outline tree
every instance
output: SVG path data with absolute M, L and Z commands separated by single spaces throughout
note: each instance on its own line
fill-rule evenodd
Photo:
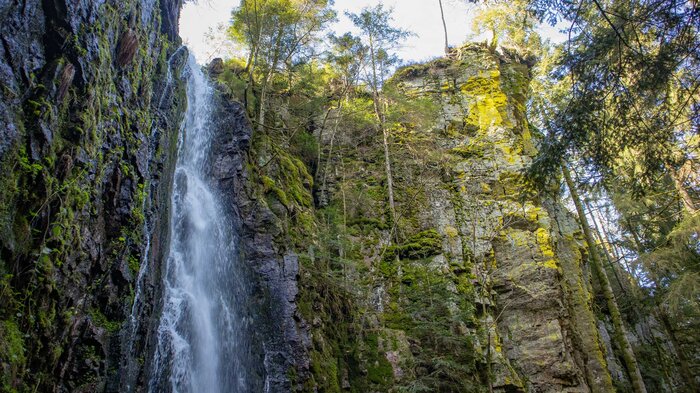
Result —
M 591 265 L 600 284 L 615 330 L 614 339 L 621 352 L 632 385 L 636 393 L 646 393 L 646 388 L 639 369 L 636 357 L 628 340 L 627 334 L 617 302 L 602 262 L 580 197 L 576 186 L 567 167 L 563 165 L 562 170 L 566 183 L 568 187 L 579 217 L 579 222 L 584 234 L 588 247 Z
M 535 54 L 539 52 L 541 47 L 541 41 L 539 35 L 535 30 L 537 21 L 534 14 L 529 11 L 527 0 L 521 0 L 509 1 L 498 0 L 483 3 L 479 7 L 473 21 L 472 29 L 478 35 L 488 32 L 492 35 L 491 46 L 495 48 L 499 44 L 513 48 L 522 54 Z
M 700 338 L 697 333 L 700 322 L 700 294 L 698 201 L 700 197 L 699 136 L 700 66 L 700 10 L 694 2 L 652 0 L 561 2 L 534 0 L 529 5 L 535 14 L 550 21 L 562 17 L 572 22 L 568 42 L 561 46 L 553 68 L 554 81 L 543 78 L 544 92 L 530 108 L 539 112 L 534 115 L 545 134 L 541 152 L 531 172 L 545 179 L 556 172 L 562 158 L 584 169 L 588 184 L 602 187 L 611 198 L 611 202 L 620 215 L 621 245 L 631 257 L 644 296 L 643 301 L 654 305 L 652 312 L 664 328 L 675 349 L 679 367 L 690 392 L 695 383 L 690 369 L 695 355 L 685 356 L 686 351 L 695 352 Z
M 442 0 L 438 0 L 440 8 L 442 22 L 444 31 L 445 41 L 445 48 L 444 46 L 445 54 L 448 55 L 449 53 L 449 44 L 447 26 L 445 18 L 444 9 Z
M 696 212 L 700 183 L 690 174 L 698 172 L 697 155 L 692 154 L 692 140 L 700 125 L 700 53 L 697 49 L 700 45 L 700 9 L 694 4 L 676 1 L 646 0 L 601 2 L 594 0 L 576 7 L 550 8 L 573 22 L 570 31 L 571 40 L 565 45 L 557 75 L 570 86 L 570 95 L 552 121 L 545 148 L 538 164 L 540 173 L 552 173 L 562 155 L 577 153 L 590 168 L 607 177 L 612 177 L 619 167 L 633 160 L 635 168 L 634 192 L 641 195 L 659 174 L 666 174 L 674 180 L 673 184 L 688 213 Z M 544 1 L 535 1 L 534 5 L 542 16 Z
M 377 130 L 382 136 L 382 141 L 384 149 L 385 168 L 388 192 L 388 198 L 392 223 L 396 224 L 396 209 L 395 204 L 388 131 L 385 125 L 384 102 L 381 91 L 382 86 L 392 69 L 399 61 L 397 57 L 390 52 L 412 33 L 392 26 L 392 9 L 384 9 L 384 5 L 380 4 L 372 8 L 366 7 L 359 14 L 347 13 L 354 25 L 360 29 L 362 38 L 369 49 L 366 61 L 369 67 L 365 80 L 372 92 L 374 109 L 377 122 Z
M 318 33 L 331 21 L 336 17 L 327 0 L 242 0 L 241 5 L 233 11 L 231 27 L 229 31 L 232 38 L 247 45 L 249 52 L 246 68 L 248 75 L 248 91 L 253 88 L 256 73 L 259 74 L 258 119 L 258 127 L 264 128 L 270 84 L 274 76 L 284 67 L 289 68 L 312 49 L 311 44 L 318 39 Z
M 339 37 L 333 35 L 329 37 L 331 42 L 331 48 L 325 60 L 338 76 L 337 86 L 322 122 L 318 135 L 318 139 L 320 147 L 318 151 L 318 165 L 315 175 L 317 185 L 321 171 L 321 160 L 323 151 L 324 135 L 329 117 L 333 111 L 335 115 L 326 165 L 323 171 L 323 178 L 318 187 L 319 195 L 319 203 L 323 206 L 327 201 L 327 195 L 326 182 L 333 153 L 335 138 L 343 113 L 343 109 L 351 93 L 357 86 L 358 80 L 362 66 L 362 59 L 366 54 L 367 49 L 362 43 L 361 39 L 348 32 Z M 337 101 L 337 105 L 332 105 L 333 100 Z

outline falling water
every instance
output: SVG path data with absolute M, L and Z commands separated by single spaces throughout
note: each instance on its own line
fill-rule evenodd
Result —
M 144 305 L 143 299 L 144 281 L 151 269 L 151 240 L 153 232 L 151 217 L 146 217 L 143 226 L 145 244 L 140 262 L 140 266 L 135 285 L 134 298 L 126 331 L 124 354 L 122 361 L 122 390 L 126 392 L 132 392 L 134 388 L 134 377 L 139 367 L 138 360 L 138 349 L 135 344 L 138 339 L 138 334 L 141 323 L 139 316 Z M 166 98 L 171 95 L 175 82 L 172 71 L 173 61 L 178 58 L 182 51 L 186 51 L 186 47 L 181 46 L 171 56 L 167 63 L 167 72 L 164 87 L 157 105 L 158 110 L 163 110 Z M 160 138 L 160 134 L 154 131 L 146 148 L 146 156 L 151 157 L 153 152 L 157 150 L 157 144 Z M 143 200 L 142 210 L 146 212 L 150 210 L 150 203 L 153 197 L 151 184 L 147 184 L 145 189 L 148 194 Z M 152 163 L 150 162 L 145 168 L 144 178 L 150 179 Z M 155 119 L 152 130 L 156 130 Z
M 247 345 L 241 307 L 245 300 L 233 224 L 210 177 L 210 148 L 214 134 L 211 126 L 213 97 L 213 89 L 192 56 L 186 71 L 188 108 L 182 126 L 172 199 L 171 240 L 164 276 L 163 309 L 157 333 L 157 346 L 153 361 L 149 392 L 170 391 L 176 393 L 205 392 L 210 393 L 251 391 L 246 370 Z

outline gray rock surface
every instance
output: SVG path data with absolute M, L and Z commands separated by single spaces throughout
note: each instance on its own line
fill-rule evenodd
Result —
M 0 322 L 18 330 L 23 356 L 4 364 L 0 388 L 11 387 L 20 391 L 88 392 L 101 391 L 127 391 L 134 388 L 140 370 L 120 374 L 130 358 L 148 352 L 150 325 L 159 291 L 159 263 L 163 250 L 167 250 L 167 221 L 171 179 L 183 102 L 179 72 L 182 61 L 167 62 L 180 45 L 177 28 L 181 0 L 14 0 L 0 3 L 0 168 L 0 267 L 4 284 L 13 289 L 1 296 Z M 131 310 L 140 268 L 145 262 L 151 267 L 142 279 L 143 308 Z M 133 311 L 141 322 L 132 332 L 128 321 Z
M 250 312 L 256 337 L 257 352 L 254 356 L 261 357 L 261 373 L 270 392 L 288 392 L 292 390 L 289 374 L 302 375 L 308 373 L 308 356 L 306 345 L 308 333 L 306 325 L 297 312 L 299 262 L 296 255 L 286 253 L 280 237 L 279 220 L 266 205 L 255 199 L 254 189 L 260 185 L 251 183 L 247 161 L 252 129 L 242 106 L 219 91 L 215 99 L 214 121 L 217 135 L 212 146 L 212 169 L 214 178 L 218 180 L 221 193 L 230 197 L 226 204 L 240 223 L 238 230 L 243 258 L 250 270 L 250 280 L 254 281 L 253 305 Z

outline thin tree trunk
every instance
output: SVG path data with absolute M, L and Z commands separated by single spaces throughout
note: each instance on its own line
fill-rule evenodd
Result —
M 613 259 L 610 254 L 608 247 L 601 233 L 600 227 L 602 227 L 602 223 L 599 227 L 598 221 L 595 216 L 592 208 L 588 202 L 584 202 L 584 206 L 588 211 L 594 226 L 596 237 L 603 251 L 609 266 L 612 270 L 616 280 L 623 294 L 623 295 L 627 296 L 627 289 L 625 285 L 619 276 L 616 264 L 613 263 Z
M 320 174 L 322 158 L 323 137 L 325 132 L 327 122 L 331 112 L 334 109 L 330 106 L 325 115 L 320 127 L 318 140 L 319 146 L 317 156 L 317 167 L 313 178 L 317 181 Z M 342 109 L 344 104 L 348 99 L 347 94 L 350 87 L 350 83 L 345 79 L 343 90 L 338 100 L 338 105 L 336 112 L 335 128 L 337 131 L 338 123 L 342 113 Z M 331 147 L 331 151 L 329 154 L 329 157 L 332 152 L 332 144 Z M 335 134 L 333 134 L 332 139 L 333 140 Z M 325 175 L 324 180 L 325 182 Z
M 380 106 L 380 102 L 381 98 L 379 92 L 379 81 L 377 77 L 377 68 L 375 56 L 373 37 L 370 36 L 370 55 L 372 70 L 372 82 L 374 111 L 377 118 L 379 131 L 382 135 L 385 163 L 385 169 L 387 181 L 388 195 L 392 226 L 396 226 L 396 213 L 394 196 L 392 170 L 391 165 L 389 144 L 388 143 L 388 133 L 385 126 L 385 118 Z
M 262 83 L 260 101 L 260 109 L 258 122 L 260 130 L 264 129 L 265 125 L 268 87 L 272 80 L 276 71 L 277 65 L 280 60 L 281 43 L 283 32 L 280 28 L 275 40 L 274 52 L 271 64 L 267 74 Z
M 580 224 L 585 236 L 586 241 L 588 245 L 591 264 L 596 275 L 600 283 L 601 289 L 605 298 L 615 330 L 614 339 L 621 352 L 633 389 L 635 393 L 646 393 L 646 388 L 639 369 L 636 357 L 628 340 L 626 331 L 619 308 L 599 254 L 589 225 L 586 216 L 584 208 L 568 168 L 562 164 L 562 171 L 578 214 Z
M 396 212 L 393 189 L 393 180 L 391 164 L 390 157 L 390 153 L 388 141 L 388 133 L 385 127 L 381 124 L 381 129 L 383 137 L 383 143 L 385 163 L 385 168 L 387 179 L 388 196 L 390 208 L 392 224 L 396 224 Z
M 341 101 L 339 106 L 337 115 L 335 119 L 335 122 L 331 137 L 328 155 L 325 167 L 323 171 L 323 179 L 320 185 L 319 192 L 319 204 L 323 205 L 323 204 L 327 203 L 327 184 L 328 172 L 330 171 L 330 167 L 334 149 L 334 143 L 335 139 L 338 129 L 340 118 L 342 114 L 343 106 L 344 101 Z M 320 169 L 320 162 L 319 167 Z
M 449 49 L 448 34 L 444 11 L 442 0 L 438 0 L 439 2 L 440 9 L 445 39 L 445 45 L 444 49 L 445 51 L 445 55 L 449 55 Z
M 665 165 L 672 179 L 673 179 L 674 185 L 683 203 L 684 207 L 689 214 L 693 215 L 697 212 L 697 208 L 692 198 L 689 193 L 684 184 L 685 179 L 682 177 L 685 177 L 669 163 L 666 163 Z
M 318 181 L 318 177 L 320 172 L 322 158 L 323 142 L 323 138 L 326 124 L 329 116 L 333 108 L 329 107 L 325 114 L 319 130 L 318 143 L 317 161 L 317 166 L 315 171 L 314 178 L 315 182 Z

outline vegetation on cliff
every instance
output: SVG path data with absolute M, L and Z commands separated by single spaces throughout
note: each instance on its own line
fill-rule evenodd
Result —
M 331 36 L 324 45 L 317 41 L 331 17 L 325 2 L 267 1 L 276 11 L 257 13 L 246 0 L 234 13 L 231 37 L 249 45 L 249 59 L 230 59 L 219 79 L 246 105 L 251 118 L 257 119 L 252 165 L 263 181 L 268 204 L 287 221 L 286 230 L 303 263 L 300 308 L 312 331 L 311 379 L 303 383 L 329 391 L 472 391 L 500 389 L 526 390 L 557 379 L 561 387 L 585 384 L 594 391 L 692 389 L 699 367 L 693 360 L 697 312 L 697 202 L 695 109 L 698 96 L 694 54 L 687 49 L 697 32 L 697 8 L 693 3 L 662 6 L 662 15 L 650 17 L 655 1 L 638 1 L 635 7 L 591 2 L 578 7 L 546 1 L 488 2 L 478 5 L 475 31 L 491 33 L 490 43 L 447 49 L 447 58 L 399 68 L 391 78 L 382 77 L 397 61 L 378 44 L 372 33 L 384 29 L 396 33 L 395 44 L 404 33 L 392 26 L 390 12 L 378 6 L 353 16 L 364 35 Z M 568 348 L 558 366 L 526 367 L 528 337 L 516 320 L 547 295 L 560 298 L 571 321 L 559 328 L 543 327 L 555 344 Z M 296 8 L 313 11 L 302 25 L 312 28 L 283 31 L 251 46 L 251 18 L 277 20 L 275 12 L 287 15 Z M 563 20 L 573 23 L 570 40 L 559 47 L 543 41 L 535 29 L 540 20 Z M 580 225 L 561 205 L 561 165 L 570 165 L 578 175 L 574 180 Z M 295 43 L 282 49 L 290 56 L 271 73 L 251 67 L 260 52 Z M 667 136 L 660 138 L 639 110 L 652 105 L 649 119 L 659 118 Z M 545 315 L 559 306 L 544 302 L 538 313 Z M 532 300 L 522 303 L 511 295 L 520 291 Z M 674 348 L 675 360 L 662 348 Z M 612 85 L 595 84 L 612 77 Z M 553 322 L 542 315 L 536 323 Z M 296 162 L 288 173 L 285 161 Z M 537 344 L 545 353 L 549 344 Z M 639 69 L 647 70 L 645 83 Z
M 342 392 L 696 392 L 700 381 L 700 140 L 699 9 L 696 1 L 640 0 L 580 1 L 528 0 L 475 2 L 475 33 L 491 35 L 486 42 L 450 47 L 446 36 L 444 57 L 421 64 L 403 64 L 392 52 L 407 35 L 382 5 L 349 15 L 361 34 L 332 35 L 327 28 L 336 16 L 331 0 L 243 0 L 233 13 L 228 37 L 246 48 L 245 55 L 208 68 L 222 91 L 242 104 L 254 128 L 245 167 L 249 199 L 276 217 L 263 217 L 271 235 L 270 253 L 299 256 L 298 296 L 291 288 L 299 315 L 289 316 L 300 330 L 308 329 L 308 361 L 290 367 L 285 376 L 296 391 Z M 51 391 L 118 391 L 141 373 L 149 326 L 128 332 L 140 265 L 162 257 L 160 224 L 165 218 L 182 98 L 173 78 L 178 71 L 168 60 L 176 49 L 175 12 L 181 1 L 78 2 L 69 10 L 36 1 L 0 6 L 0 13 L 13 22 L 1 25 L 0 73 L 11 73 L 0 89 L 0 298 L 0 390 L 10 392 Z M 545 41 L 536 32 L 541 22 L 568 24 L 568 39 L 558 46 Z M 147 295 L 155 296 L 159 271 L 155 263 Z M 128 351 L 121 347 L 126 332 L 138 337 Z M 152 300 L 140 316 L 155 313 Z M 146 251 L 146 235 L 154 241 Z

